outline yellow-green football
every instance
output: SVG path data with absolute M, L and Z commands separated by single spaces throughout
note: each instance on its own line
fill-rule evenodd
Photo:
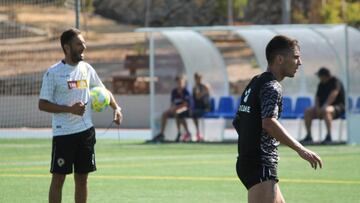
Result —
M 108 105 L 109 107 L 110 101 L 110 95 L 107 89 L 102 87 L 95 87 L 90 90 L 91 104 L 92 110 L 96 112 L 100 112 L 107 108 Z

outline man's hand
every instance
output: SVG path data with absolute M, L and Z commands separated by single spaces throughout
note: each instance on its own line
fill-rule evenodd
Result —
M 121 114 L 121 110 L 122 109 L 118 108 L 114 110 L 114 117 L 113 121 L 118 125 L 120 125 L 122 121 L 123 117 L 122 112 Z
M 326 103 L 321 107 L 320 111 L 322 112 L 326 112 L 326 109 L 330 106 Z
M 321 169 L 322 167 L 322 161 L 319 155 L 318 155 L 310 150 L 305 148 L 306 147 L 302 147 L 302 149 L 298 151 L 299 156 L 305 160 L 306 160 L 311 164 L 312 168 L 317 169 L 318 164 Z
M 74 104 L 71 107 L 71 113 L 77 115 L 82 116 L 84 114 L 85 110 L 85 106 L 83 102 L 78 102 Z

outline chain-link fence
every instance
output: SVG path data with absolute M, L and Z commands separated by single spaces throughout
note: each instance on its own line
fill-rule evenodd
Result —
M 39 112 L 37 107 L 38 99 L 43 73 L 52 65 L 64 57 L 60 45 L 59 36 L 67 28 L 76 26 L 76 0 L 0 0 L 0 116 L 0 127 L 41 127 L 50 125 L 50 114 Z M 129 77 L 129 72 L 124 65 L 124 61 L 127 55 L 135 55 L 145 50 L 144 34 L 129 33 L 134 27 L 120 25 L 115 22 L 93 14 L 92 0 L 79 0 L 80 9 L 79 18 L 80 27 L 87 42 L 86 61 L 93 65 L 107 87 L 113 91 L 113 85 L 119 83 L 113 79 Z M 126 89 L 117 93 L 127 93 Z

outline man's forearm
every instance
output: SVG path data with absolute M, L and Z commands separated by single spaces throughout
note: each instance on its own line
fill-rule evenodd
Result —
M 297 152 L 303 148 L 303 147 L 299 142 L 289 135 L 289 134 L 285 128 L 274 118 L 265 118 L 267 119 L 263 119 L 262 123 L 263 125 L 263 129 L 267 131 L 270 135 L 279 141 L 279 142 L 288 146 Z
M 121 110 L 120 106 L 118 105 L 113 95 L 110 91 L 108 91 L 110 96 L 110 106 L 115 110 Z
M 334 102 L 336 98 L 339 93 L 339 91 L 335 90 L 331 92 L 327 99 L 327 100 L 324 105 L 330 105 Z
M 71 107 L 62 105 L 55 104 L 45 100 L 40 99 L 39 102 L 39 108 L 42 112 L 43 111 L 51 113 L 71 113 Z

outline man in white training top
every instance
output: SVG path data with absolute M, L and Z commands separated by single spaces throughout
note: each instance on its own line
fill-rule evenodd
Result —
M 53 134 L 52 147 L 51 169 L 52 177 L 49 192 L 49 203 L 56 203 L 61 202 L 62 190 L 66 175 L 72 173 L 74 168 L 75 192 L 75 203 L 86 202 L 87 198 L 87 185 L 88 173 L 96 170 L 94 146 L 96 141 L 95 132 L 91 118 L 90 88 L 97 86 L 104 87 L 95 70 L 91 65 L 83 61 L 84 55 L 84 51 L 86 48 L 85 41 L 79 30 L 72 28 L 63 32 L 60 39 L 65 58 L 48 69 L 44 75 L 39 100 L 39 109 L 53 114 L 52 123 Z M 110 105 L 114 110 L 114 116 L 113 121 L 119 125 L 122 120 L 122 116 L 121 109 L 110 92 Z

